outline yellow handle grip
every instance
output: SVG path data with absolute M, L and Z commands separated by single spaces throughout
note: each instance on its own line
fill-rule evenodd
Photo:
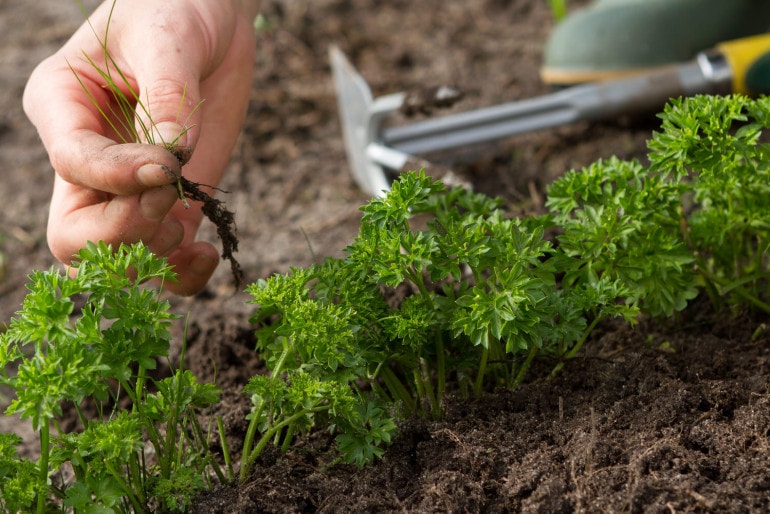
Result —
M 721 43 L 716 47 L 725 57 L 732 71 L 733 93 L 747 94 L 756 93 L 755 88 L 749 86 L 746 81 L 748 70 L 760 59 L 764 56 L 770 54 L 770 33 Z

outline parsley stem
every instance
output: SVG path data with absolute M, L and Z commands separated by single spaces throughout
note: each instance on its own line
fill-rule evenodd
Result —
M 473 389 L 475 397 L 480 397 L 483 389 L 483 383 L 484 377 L 486 373 L 487 364 L 489 356 L 489 351 L 488 347 L 484 347 L 482 353 L 479 363 L 478 371 L 474 385 Z
M 770 305 L 744 289 L 740 283 L 726 284 L 727 281 L 716 276 L 710 272 L 703 266 L 698 266 L 698 272 L 700 273 L 708 280 L 712 283 L 716 284 L 722 288 L 734 293 L 744 300 L 748 303 L 758 308 L 767 313 L 770 313 Z M 743 282 L 747 282 L 750 280 L 756 282 L 758 277 L 748 276 Z
M 146 381 L 146 371 L 147 371 L 144 367 L 140 366 L 138 370 L 134 392 L 134 398 L 131 399 L 134 403 L 133 410 L 136 411 L 142 399 L 145 381 Z M 132 390 L 130 388 L 126 387 L 127 392 Z
M 145 488 L 145 474 L 141 471 L 146 469 L 144 459 L 144 452 L 135 452 L 129 459 L 129 480 L 138 485 L 133 489 L 137 494 L 141 504 L 146 504 L 146 499 L 144 494 Z
M 593 331 L 593 330 L 603 318 L 602 316 L 596 316 L 591 322 L 588 327 L 584 330 L 580 338 L 576 344 L 564 355 L 564 360 L 568 360 L 574 358 L 580 350 L 582 346 Z
M 272 438 L 285 427 L 290 426 L 295 422 L 311 413 L 321 412 L 330 409 L 329 404 L 301 410 L 283 421 L 274 425 L 265 431 L 254 449 L 247 455 L 243 449 L 246 456 L 241 472 L 240 480 L 242 484 L 248 477 L 258 457 Z M 248 471 L 244 474 L 244 470 Z
M 419 365 L 412 370 L 412 376 L 415 387 L 417 399 L 417 406 L 423 413 L 423 403 L 426 398 L 426 394 L 420 372 Z
M 420 359 L 420 369 L 416 372 L 422 388 L 430 406 L 431 412 L 434 419 L 440 419 L 440 403 L 437 403 L 437 398 L 432 383 L 431 371 L 428 361 L 424 357 Z
M 514 389 L 520 385 L 536 355 L 539 353 L 539 346 L 535 344 L 532 344 L 525 360 L 519 368 L 518 372 L 510 388 Z
M 253 460 L 251 456 L 260 418 L 266 406 L 266 402 L 262 400 L 257 408 L 252 409 L 250 422 L 246 434 L 242 451 L 243 458 L 239 475 L 239 480 L 242 484 L 247 479 L 251 472 L 253 465 Z
M 604 318 L 601 316 L 596 316 L 589 325 L 583 332 L 580 338 L 574 346 L 562 356 L 558 363 L 554 367 L 549 375 L 548 380 L 553 379 L 561 370 L 564 366 L 565 362 L 575 357 L 583 345 L 598 323 Z
M 37 510 L 38 514 L 43 514 L 45 511 L 46 495 L 41 492 L 48 490 L 49 459 L 50 451 L 50 427 L 48 419 L 44 419 L 40 427 L 41 456 L 39 462 L 39 478 L 41 486 L 37 498 Z
M 443 339 L 442 334 L 437 332 L 436 337 L 436 363 L 437 385 L 436 387 L 437 413 L 440 419 L 443 415 L 443 407 L 442 405 L 446 387 L 446 359 Z
M 380 368 L 379 376 L 380 376 L 393 397 L 404 404 L 406 411 L 411 414 L 415 412 L 416 408 L 415 400 L 401 381 L 395 374 L 387 363 Z
M 244 441 L 242 452 L 242 462 L 239 477 L 240 482 L 244 482 L 250 474 L 256 459 L 267 441 L 259 441 L 256 448 L 253 448 L 254 442 L 258 428 L 259 421 L 262 417 L 262 413 L 267 407 L 266 402 L 262 400 L 257 408 L 252 409 L 250 421 Z M 271 372 L 273 376 L 277 376 L 281 374 L 284 363 L 289 353 L 289 344 L 287 340 L 284 340 L 282 353 Z M 266 435 L 261 438 L 265 439 Z
M 110 474 L 117 482 L 131 503 L 133 508 L 136 513 L 144 513 L 145 511 L 135 493 L 132 489 L 126 482 L 124 478 L 124 474 L 120 472 L 115 467 L 112 461 L 108 459 L 104 459 L 104 465 Z
M 216 420 L 223 457 L 227 470 L 227 477 L 228 481 L 232 481 L 234 478 L 234 473 L 232 461 L 230 453 L 229 445 L 227 442 L 225 430 L 222 416 L 217 416 Z M 227 482 L 220 476 L 220 481 L 224 483 Z M 214 469 L 219 470 L 218 466 Z M 222 472 L 220 471 L 218 475 Z
M 287 427 L 286 432 L 284 435 L 283 441 L 281 445 L 281 453 L 284 454 L 287 452 L 293 440 L 294 435 L 296 428 L 294 424 L 292 424 Z

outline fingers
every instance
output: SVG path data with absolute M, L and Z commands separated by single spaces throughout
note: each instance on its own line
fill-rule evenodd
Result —
M 200 83 L 219 66 L 229 46 L 233 31 L 233 16 L 221 16 L 226 9 L 225 4 L 202 2 L 194 9 L 181 9 L 172 2 L 152 2 L 147 2 L 146 9 L 152 17 L 141 27 L 134 26 L 118 35 L 121 39 L 121 50 L 124 60 L 131 64 L 133 76 L 138 86 L 142 104 L 136 110 L 137 128 L 143 141 L 171 148 L 184 164 L 188 161 L 199 139 L 202 114 Z M 148 48 L 145 41 L 152 41 L 152 47 Z
M 192 2 L 185 8 L 177 1 L 136 0 L 116 4 L 111 23 L 107 16 L 111 2 L 106 2 L 59 52 L 39 65 L 28 81 L 23 100 L 25 112 L 38 130 L 56 172 L 47 237 L 53 254 L 65 264 L 88 241 L 101 240 L 111 244 L 143 242 L 156 254 L 169 257 L 182 283 L 166 287 L 181 294 L 192 294 L 204 286 L 219 262 L 218 252 L 211 244 L 193 241 L 202 215 L 198 208 L 180 209 L 175 184 L 185 162 L 185 177 L 214 186 L 218 183 L 238 134 L 247 105 L 254 61 L 253 27 L 228 11 L 227 2 Z M 93 63 L 104 69 L 104 48 L 95 42 L 95 34 L 106 33 L 106 22 L 110 23 L 109 63 L 121 69 L 119 88 L 131 98 L 140 97 L 132 120 L 127 122 Z M 154 143 L 150 145 L 129 143 L 125 140 Z
M 179 282 L 165 284 L 164 288 L 176 294 L 183 295 L 191 295 L 200 291 L 207 283 L 214 272 L 219 262 L 219 256 L 215 247 L 208 243 L 202 242 L 196 242 L 189 245 L 181 246 L 168 257 L 169 264 L 173 265 L 178 278 Z
M 92 17 L 94 33 L 83 28 L 58 52 L 38 66 L 28 81 L 23 100 L 26 113 L 38 130 L 56 171 L 68 181 L 120 195 L 133 194 L 147 187 L 172 182 L 168 170 L 178 175 L 181 165 L 189 160 L 199 136 L 201 98 L 198 86 L 203 74 L 216 67 L 205 44 L 204 28 L 191 16 L 169 11 L 174 5 L 154 2 L 145 2 L 144 11 L 117 13 L 111 21 L 110 56 L 114 61 L 107 60 L 103 49 L 97 43 L 97 35 L 103 30 L 105 11 Z M 104 70 L 111 68 L 115 85 L 131 104 L 138 98 L 135 112 L 128 114 L 105 85 Z M 147 180 L 135 174 L 138 169 L 147 164 L 160 166 Z M 117 143 L 140 142 L 160 145 L 156 150 Z M 153 21 L 134 20 L 136 12 L 141 12 Z M 119 8 L 131 10 L 141 6 L 118 4 Z M 165 154 L 161 148 L 171 149 L 175 156 Z M 171 25 L 169 19 L 180 22 Z
M 37 128 L 55 171 L 68 182 L 118 195 L 128 195 L 135 194 L 145 189 L 174 182 L 181 171 L 179 161 L 163 148 L 137 144 L 119 144 L 122 140 L 114 133 L 106 120 L 75 78 L 72 70 L 52 58 L 41 63 L 32 74 L 25 89 L 23 101 L 25 111 L 32 122 Z M 96 94 L 105 95 L 83 70 L 81 78 L 83 85 L 94 91 L 93 98 L 100 101 Z M 109 103 L 106 99 L 102 111 L 110 111 Z
M 252 87 L 252 81 L 256 50 L 253 28 L 248 23 L 243 22 L 236 25 L 228 52 L 223 57 L 219 67 L 202 80 L 200 86 L 201 94 L 205 100 L 200 106 L 201 121 L 199 127 L 199 138 L 194 156 L 185 167 L 185 176 L 191 180 L 210 185 L 217 185 L 227 164 L 241 129 L 246 113 Z
M 178 160 L 166 150 L 148 145 L 138 144 L 118 144 L 108 138 L 87 130 L 75 131 L 69 138 L 51 141 L 48 146 L 51 162 L 58 175 L 68 182 L 117 195 L 133 195 L 149 188 L 175 183 L 181 173 L 181 166 Z
M 167 257 L 178 276 L 180 282 L 164 284 L 164 288 L 176 294 L 191 295 L 202 289 L 211 277 L 219 262 L 218 251 L 210 243 L 192 241 L 199 219 L 179 219 L 177 189 L 173 186 L 163 186 L 149 189 L 137 195 L 127 196 L 112 196 L 96 191 L 81 188 L 57 179 L 52 200 L 48 228 L 48 243 L 52 252 L 61 262 L 69 263 L 87 241 L 103 241 L 116 247 L 122 243 L 143 242 L 155 255 Z
M 143 68 L 138 75 L 139 84 L 146 84 L 143 95 L 143 104 L 137 108 L 136 117 L 137 131 L 142 142 L 160 146 L 172 152 L 182 166 L 191 159 L 200 134 L 202 100 L 200 96 L 197 79 L 191 81 L 184 77 L 163 75 L 163 70 Z
M 178 199 L 175 186 L 164 186 L 153 188 L 136 195 L 124 196 L 113 196 L 97 191 L 82 188 L 56 178 L 51 204 L 48 228 L 48 240 L 52 253 L 63 262 L 70 262 L 73 256 L 88 241 L 104 241 L 115 246 L 123 242 L 144 241 L 155 254 L 168 255 L 178 247 L 183 240 L 185 229 L 177 217 L 167 215 Z
M 180 282 L 170 282 L 164 285 L 165 289 L 176 294 L 185 295 L 195 294 L 204 287 L 217 267 L 219 260 L 218 250 L 209 243 L 193 241 L 199 220 L 194 214 L 191 219 L 180 219 L 173 207 L 179 205 L 176 186 L 163 186 L 149 189 L 137 195 L 111 197 L 95 191 L 87 191 L 57 179 L 64 191 L 57 195 L 57 189 L 52 199 L 47 238 L 52 254 L 63 263 L 70 263 L 77 252 L 89 241 L 103 241 L 115 248 L 123 243 L 143 242 L 155 255 L 167 257 Z

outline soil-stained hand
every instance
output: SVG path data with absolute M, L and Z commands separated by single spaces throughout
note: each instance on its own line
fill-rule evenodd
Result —
M 132 89 L 139 93 L 146 110 L 136 109 L 135 117 L 148 125 L 147 112 L 153 118 L 155 141 L 173 141 L 182 134 L 176 144 L 177 153 L 190 158 L 184 167 L 184 176 L 191 181 L 217 186 L 228 161 L 246 111 L 253 72 L 255 48 L 253 20 L 259 6 L 259 0 L 142 0 L 120 1 L 106 0 L 60 50 L 42 62 L 31 75 L 24 93 L 24 110 L 38 131 L 56 173 L 47 233 L 52 254 L 66 264 L 88 240 L 112 243 L 144 241 L 157 255 L 167 256 L 179 276 L 180 284 L 167 284 L 167 288 L 180 294 L 194 294 L 205 285 L 219 262 L 218 250 L 210 243 L 194 240 L 203 215 L 194 202 L 188 210 L 178 201 L 175 179 L 181 172 L 181 164 L 172 153 L 156 145 L 127 143 L 101 113 L 116 113 L 116 103 L 86 55 L 101 69 L 118 67 Z M 107 50 L 113 62 L 105 62 L 105 53 L 100 42 L 107 33 Z

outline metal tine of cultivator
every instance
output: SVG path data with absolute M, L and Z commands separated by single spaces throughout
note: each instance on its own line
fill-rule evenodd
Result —
M 339 48 L 333 45 L 330 49 L 330 56 L 336 93 L 346 152 L 353 177 L 362 190 L 374 196 L 379 196 L 390 189 L 389 182 L 381 166 L 399 170 L 407 161 L 409 156 L 401 152 L 394 151 L 377 143 L 381 124 L 386 117 L 399 109 L 403 102 L 405 94 L 398 93 L 373 100 L 369 86 L 348 60 Z
M 373 99 L 368 84 L 337 47 L 331 47 L 330 55 L 346 151 L 354 179 L 364 191 L 374 196 L 380 196 L 390 188 L 383 168 L 399 171 L 416 156 L 496 140 L 514 135 L 582 121 L 597 121 L 661 108 L 670 98 L 698 94 L 724 94 L 730 92 L 733 80 L 730 67 L 720 52 L 703 52 L 693 61 L 624 79 L 576 86 L 538 97 L 447 115 L 399 126 L 383 128 L 382 122 L 401 107 L 407 95 L 398 93 Z

